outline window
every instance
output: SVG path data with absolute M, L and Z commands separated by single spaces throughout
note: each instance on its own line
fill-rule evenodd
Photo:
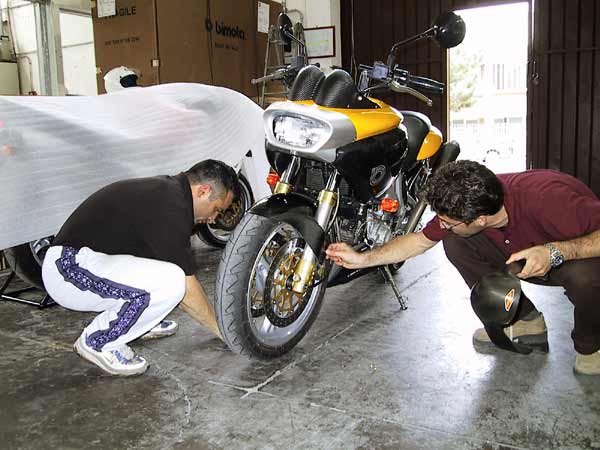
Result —
M 526 89 L 526 63 L 515 63 L 507 64 L 501 63 L 503 64 L 492 64 L 492 85 L 494 89 L 499 91 L 510 90 L 522 90 Z

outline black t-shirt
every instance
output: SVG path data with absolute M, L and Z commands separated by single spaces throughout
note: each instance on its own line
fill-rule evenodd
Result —
M 194 225 L 193 201 L 189 182 L 184 172 L 174 176 L 161 176 L 120 181 L 109 185 L 99 190 L 82 203 L 69 217 L 54 240 L 53 244 L 77 248 L 88 247 L 95 251 L 110 254 L 123 254 L 171 262 L 182 268 L 186 275 L 193 275 L 195 271 L 191 250 L 190 241 Z

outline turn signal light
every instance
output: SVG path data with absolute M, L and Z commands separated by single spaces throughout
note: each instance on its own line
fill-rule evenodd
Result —
M 391 213 L 395 213 L 398 209 L 399 205 L 399 201 L 391 198 L 383 198 L 381 202 L 381 209 L 385 212 Z
M 267 184 L 272 188 L 274 188 L 276 186 L 280 179 L 280 176 L 275 172 L 270 172 L 267 177 Z

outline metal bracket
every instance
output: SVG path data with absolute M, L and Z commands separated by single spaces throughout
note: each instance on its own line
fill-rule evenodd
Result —
M 396 284 L 392 274 L 388 266 L 384 264 L 384 266 L 379 267 L 380 272 L 384 278 L 385 281 L 390 284 L 395 295 L 400 305 L 401 310 L 405 310 L 408 308 L 406 299 L 400 292 Z
M 34 9 L 36 30 L 37 50 L 40 81 L 40 93 L 43 95 L 64 95 L 65 91 L 62 57 L 62 48 L 60 30 L 59 8 L 50 1 L 38 1 L 33 3 Z
M 5 300 L 12 301 L 26 304 L 36 306 L 40 309 L 56 305 L 56 302 L 44 291 L 34 286 L 29 286 L 8 292 L 6 292 L 10 284 L 15 278 L 16 273 L 12 269 L 4 283 L 0 288 L 0 299 Z M 41 292 L 37 299 L 30 300 L 20 297 L 19 295 L 25 292 L 33 291 L 35 290 Z

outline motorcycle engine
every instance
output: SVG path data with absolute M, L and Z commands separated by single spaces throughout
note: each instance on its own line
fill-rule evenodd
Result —
M 343 178 L 339 187 L 339 206 L 337 212 L 337 217 L 339 226 L 338 230 L 340 234 L 338 238 L 345 242 L 352 244 L 362 241 L 363 237 L 364 228 L 360 226 L 364 221 L 366 214 L 366 210 L 365 205 L 357 201 L 354 197 L 352 190 L 346 181 Z M 325 188 L 328 179 L 332 171 L 330 167 L 322 162 L 307 160 L 304 162 L 299 175 L 299 181 L 297 185 L 298 190 L 316 199 L 320 191 Z
M 392 239 L 392 231 L 391 224 L 386 219 L 387 213 L 380 210 L 376 211 L 374 210 L 370 210 L 366 218 L 367 224 L 366 237 L 373 246 L 380 246 Z
M 298 186 L 304 193 L 316 199 L 320 191 L 325 188 L 328 179 L 332 171 L 326 164 L 320 162 L 307 160 L 305 161 L 301 170 L 300 179 Z M 353 205 L 353 198 L 351 190 L 347 182 L 342 180 L 339 187 L 340 201 L 340 212 L 345 211 L 348 207 Z

